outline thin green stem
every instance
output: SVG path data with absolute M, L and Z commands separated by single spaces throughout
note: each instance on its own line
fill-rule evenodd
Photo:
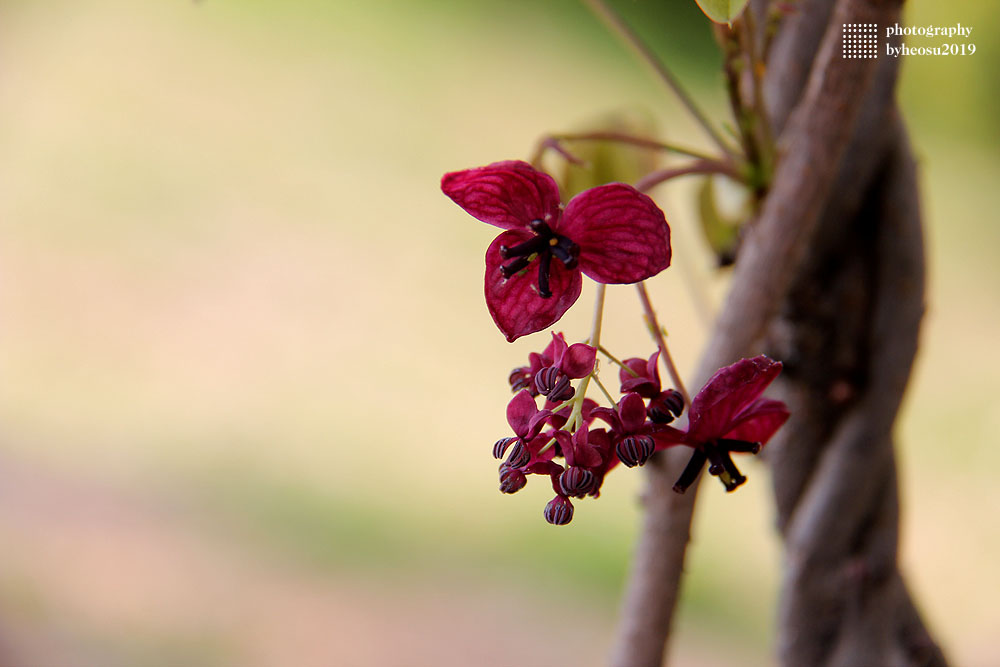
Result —
M 616 402 L 609 391 L 599 379 L 598 375 L 594 374 L 593 377 L 594 382 L 596 382 L 599 388 L 608 400 L 611 406 L 615 406 Z
M 657 74 L 676 96 L 684 107 L 701 126 L 723 152 L 731 157 L 735 157 L 736 153 L 727 143 L 669 69 L 655 54 L 652 50 L 631 28 L 615 10 L 602 0 L 583 0 L 593 13 L 614 32 L 645 61 L 652 67 Z
M 600 345 L 600 338 L 602 326 L 606 285 L 598 283 L 596 295 L 594 317 L 591 335 L 589 339 L 592 346 L 596 348 Z M 583 378 L 577 390 L 576 401 L 567 424 L 571 429 L 575 429 L 582 420 L 582 412 L 583 404 L 590 381 L 594 375 L 593 371 Z
M 690 397 L 682 381 L 667 347 L 664 336 L 649 298 L 644 282 L 640 282 L 636 285 L 650 332 L 660 351 L 660 356 L 677 390 L 681 393 L 686 406 L 690 406 Z
M 553 413 L 555 413 L 567 406 L 572 404 L 574 399 L 571 398 L 564 401 L 549 409 Z
M 638 377 L 640 375 L 626 365 L 621 361 L 611 354 L 607 349 L 602 346 L 598 346 L 597 349 L 603 354 L 611 361 L 629 373 L 634 377 Z
M 582 379 L 574 397 L 557 407 L 560 409 L 571 403 L 573 407 L 571 413 L 561 430 L 575 431 L 583 421 L 582 409 L 589 383 L 592 378 L 596 380 L 596 363 L 591 372 Z M 603 311 L 606 285 L 598 283 L 597 288 L 593 326 L 589 344 L 599 349 L 603 317 Z M 545 446 L 540 449 L 540 453 L 546 452 L 556 441 L 553 437 Z

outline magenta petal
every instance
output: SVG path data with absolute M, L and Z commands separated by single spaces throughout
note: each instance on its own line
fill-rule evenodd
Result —
M 557 334 L 552 332 L 552 340 L 542 353 L 546 355 L 552 360 L 551 365 L 557 366 L 568 348 L 564 336 L 561 332 Z
M 558 476 L 563 470 L 562 466 L 548 459 L 540 460 L 528 464 L 524 469 L 524 472 L 534 475 L 547 475 Z M 553 449 L 548 449 L 543 456 L 548 455 L 551 459 Z
M 661 389 L 657 366 L 659 351 L 657 351 L 646 361 L 636 358 L 627 359 L 622 363 L 638 375 L 634 376 L 624 368 L 619 370 L 619 375 L 621 386 L 621 393 L 636 392 L 645 398 L 654 398 L 659 394 Z
M 577 465 L 575 458 L 575 454 L 576 448 L 574 443 L 572 434 L 566 431 L 559 430 L 552 433 L 558 442 L 567 466 L 572 466 Z
M 540 370 L 545 367 L 551 365 L 551 359 L 532 351 L 529 355 L 529 370 L 532 377 Z
M 517 436 L 524 438 L 528 436 L 531 425 L 531 421 L 538 411 L 535 401 L 528 390 L 522 390 L 511 399 L 506 410 L 507 422 Z
M 744 359 L 717 371 L 693 400 L 689 412 L 689 435 L 693 442 L 701 442 L 722 437 L 732 429 L 736 418 L 752 403 L 757 399 L 781 371 L 782 364 L 762 355 L 751 359 Z
M 641 396 L 637 393 L 628 393 L 618 402 L 618 410 L 620 417 L 623 430 L 625 434 L 633 434 L 638 432 L 644 424 L 646 419 L 646 408 Z
M 590 444 L 577 447 L 575 459 L 577 465 L 589 468 L 594 468 L 600 466 L 603 462 L 603 458 L 599 450 Z
M 646 375 L 656 382 L 657 390 L 660 386 L 660 380 L 658 372 L 658 358 L 660 353 L 659 349 L 649 357 L 646 363 Z
M 671 255 L 669 227 L 662 212 L 650 198 L 627 185 L 616 183 L 590 189 L 571 199 L 556 231 L 569 237 L 580 246 L 579 266 L 586 275 L 601 283 L 634 283 L 653 276 L 669 266 Z
M 620 418 L 616 410 L 604 407 L 597 407 L 591 411 L 590 416 L 595 419 L 600 419 L 610 426 L 614 430 L 621 432 L 623 429 Z
M 541 357 L 544 366 L 553 365 L 556 355 L 556 351 L 560 349 L 564 350 L 567 346 L 564 335 L 562 332 L 552 334 L 553 339 L 542 352 Z
M 528 425 L 528 436 L 533 437 L 543 428 L 546 421 L 552 414 L 551 410 L 545 409 L 537 411 L 529 420 Z
M 732 430 L 722 436 L 729 439 L 765 444 L 772 436 L 785 422 L 788 418 L 790 413 L 787 407 L 783 402 L 771 399 L 759 398 L 739 415 L 735 419 Z
M 444 174 L 441 183 L 442 191 L 472 216 L 482 221 L 507 230 L 524 227 L 533 220 L 541 219 L 553 224 L 558 219 L 560 202 L 558 188 L 551 176 L 535 169 L 528 163 L 521 161 L 505 161 L 478 168 Z
M 599 451 L 589 443 L 590 431 L 584 426 L 579 429 L 573 434 L 572 441 L 574 452 L 574 465 L 588 467 L 595 467 L 600 465 L 603 459 Z
M 688 438 L 686 433 L 669 426 L 659 426 L 650 435 L 653 439 L 655 443 L 655 449 L 658 451 L 676 445 L 688 443 Z
M 556 359 L 556 364 L 569 378 L 579 379 L 584 377 L 592 371 L 596 360 L 597 352 L 597 348 L 581 343 L 575 343 L 567 348 L 560 359 Z
M 538 293 L 538 259 L 531 263 L 521 272 L 505 279 L 500 272 L 500 266 L 504 263 L 499 250 L 501 245 L 511 246 L 525 239 L 526 233 L 518 231 L 509 231 L 501 234 L 491 243 L 486 254 L 485 296 L 488 309 L 498 327 L 509 342 L 528 334 L 543 330 L 558 321 L 580 296 L 582 285 L 582 277 L 579 270 L 566 269 L 561 262 L 555 261 L 551 263 L 549 278 L 551 297 L 543 299 Z

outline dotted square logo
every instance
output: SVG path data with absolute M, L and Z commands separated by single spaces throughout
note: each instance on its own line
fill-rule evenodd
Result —
M 862 58 L 869 59 L 878 57 L 878 24 L 843 24 L 843 58 Z

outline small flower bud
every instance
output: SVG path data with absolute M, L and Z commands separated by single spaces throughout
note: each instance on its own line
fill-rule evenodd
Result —
M 509 494 L 515 493 L 524 487 L 527 483 L 527 479 L 523 472 L 505 465 L 502 465 L 499 474 L 500 484 L 499 488 L 502 493 Z
M 616 453 L 620 461 L 629 468 L 643 465 L 655 451 L 655 443 L 651 437 L 643 435 L 626 436 L 616 447 Z
M 567 400 L 573 396 L 575 392 L 570 383 L 570 378 L 553 365 L 542 369 L 535 376 L 534 384 L 538 392 L 552 401 L 558 402 Z
M 523 389 L 527 389 L 533 396 L 537 396 L 538 392 L 533 383 L 531 371 L 529 367 L 519 367 L 512 370 L 508 377 L 508 381 L 511 387 L 512 392 L 515 393 Z
M 532 456 L 530 452 L 520 439 L 516 439 L 515 443 L 511 449 L 506 462 L 507 465 L 513 468 L 519 468 L 527 464 Z
M 497 440 L 493 447 L 493 454 L 494 458 L 499 459 L 503 457 L 506 450 L 511 444 L 518 440 L 516 437 L 507 437 Z
M 673 389 L 662 392 L 650 401 L 647 410 L 647 414 L 650 420 L 659 424 L 666 424 L 671 422 L 683 412 L 684 406 L 683 398 L 679 391 Z
M 559 480 L 559 484 L 564 494 L 568 496 L 579 497 L 585 496 L 591 489 L 595 480 L 594 474 L 589 470 L 576 466 L 572 466 L 561 473 Z
M 554 525 L 563 525 L 567 524 L 572 520 L 574 508 L 568 498 L 560 495 L 552 499 L 546 506 L 544 510 L 544 517 L 547 522 Z

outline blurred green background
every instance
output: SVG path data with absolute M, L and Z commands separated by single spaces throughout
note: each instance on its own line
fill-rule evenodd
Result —
M 637 524 L 638 472 L 612 474 L 599 501 L 580 502 L 572 525 L 557 530 L 541 520 L 548 484 L 535 481 L 513 498 L 499 495 L 490 445 L 505 432 L 506 373 L 546 343 L 545 333 L 507 345 L 482 304 L 482 255 L 495 230 L 468 217 L 437 190 L 442 172 L 528 155 L 540 134 L 572 129 L 609 110 L 639 108 L 656 118 L 662 138 L 710 148 L 667 93 L 575 2 L 231 1 L 135 3 L 122 0 L 8 0 L 0 11 L 0 659 L 10 665 L 602 665 Z M 957 665 L 991 665 L 999 616 L 992 591 L 1000 590 L 997 468 L 1000 401 L 997 208 L 1000 17 L 992 0 L 971 0 L 950 8 L 919 0 L 909 5 L 907 23 L 973 26 L 974 57 L 907 57 L 900 95 L 921 163 L 929 241 L 930 303 L 916 375 L 900 426 L 904 513 L 902 562 L 930 622 Z M 767 471 L 748 461 L 749 484 L 733 496 L 706 484 L 696 522 L 674 653 L 681 665 L 768 665 L 780 554 L 771 523 Z M 691 370 L 706 332 L 685 280 L 699 285 L 712 308 L 725 292 L 694 227 L 691 185 L 678 184 L 656 194 L 674 229 L 675 267 L 650 286 L 683 371 Z M 692 2 L 617 3 L 717 118 L 725 109 L 709 28 Z M 628 357 L 650 353 L 631 289 L 612 288 L 605 341 Z M 558 325 L 571 339 L 587 336 L 591 290 L 585 289 L 580 305 Z

